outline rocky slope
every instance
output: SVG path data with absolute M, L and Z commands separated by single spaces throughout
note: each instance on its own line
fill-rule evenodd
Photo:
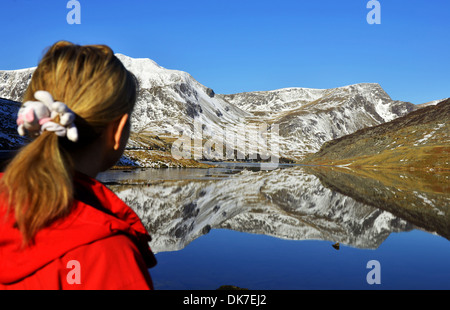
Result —
M 7 150 L 16 149 L 28 141 L 25 137 L 21 137 L 17 132 L 17 125 L 15 121 L 17 118 L 17 113 L 20 107 L 21 103 L 16 101 L 8 100 L 0 98 L 0 122 L 1 126 L 0 135 L 0 150 Z
M 280 148 L 283 156 L 296 159 L 303 158 L 306 154 L 317 151 L 324 142 L 329 141 L 363 128 L 372 126 L 389 121 L 397 117 L 407 114 L 415 108 L 413 104 L 405 102 L 392 100 L 379 84 L 371 83 L 364 83 L 331 89 L 316 89 L 292 88 L 266 92 L 255 92 L 223 96 L 229 101 L 257 115 L 259 120 L 272 124 L 279 124 L 279 133 L 282 139 Z
M 390 122 L 357 131 L 352 134 L 325 143 L 318 152 L 306 158 L 304 163 L 356 166 L 364 166 L 393 168 L 439 170 L 450 169 L 450 125 L 448 121 L 450 117 L 450 98 L 436 104 L 432 104 Z
M 0 98 L 8 99 L 14 101 L 21 102 L 26 89 L 30 81 L 35 68 L 25 68 L 27 69 L 12 70 L 0 71 Z

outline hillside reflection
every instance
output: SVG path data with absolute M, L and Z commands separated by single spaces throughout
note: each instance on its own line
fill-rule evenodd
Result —
M 408 171 L 372 170 L 348 169 L 324 167 L 308 167 L 307 171 L 318 177 L 324 186 L 345 195 L 349 196 L 358 201 L 387 211 L 401 218 L 418 227 L 430 232 L 434 232 L 450 240 L 450 171 L 444 171 Z
M 121 171 L 109 172 L 99 177 L 103 181 L 137 212 L 153 237 L 151 245 L 155 252 L 173 251 L 182 249 L 193 240 L 215 228 L 225 228 L 242 232 L 270 235 L 279 238 L 298 240 L 326 240 L 353 247 L 376 249 L 391 233 L 420 229 L 449 238 L 449 178 L 446 174 L 391 173 L 372 171 L 353 171 L 342 169 L 297 166 L 269 171 L 261 171 L 223 168 L 213 169 L 182 169 Z

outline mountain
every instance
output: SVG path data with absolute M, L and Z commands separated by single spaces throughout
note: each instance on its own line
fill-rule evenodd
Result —
M 17 125 L 15 121 L 17 118 L 17 113 L 20 107 L 21 103 L 16 101 L 8 100 L 0 98 L 0 122 L 1 126 L 0 135 L 0 150 L 8 150 L 15 149 L 19 146 L 27 142 L 28 139 L 17 134 Z
M 386 123 L 363 129 L 337 139 L 325 143 L 318 152 L 305 158 L 302 162 L 307 163 L 334 165 L 344 165 L 349 167 L 360 166 L 366 166 L 384 168 L 420 169 L 430 170 L 450 169 L 450 125 L 448 121 L 450 117 L 450 98 L 434 104 L 429 105 Z
M 392 100 L 379 84 L 371 83 L 364 83 L 329 89 L 289 88 L 270 91 L 251 92 L 225 95 L 216 93 L 211 89 L 201 84 L 186 72 L 163 68 L 153 61 L 145 58 L 133 58 L 120 54 L 116 54 L 126 67 L 137 76 L 140 83 L 138 100 L 132 118 L 132 134 L 125 155 L 129 159 L 122 161 L 126 164 L 144 166 L 174 166 L 195 165 L 193 160 L 257 160 L 289 162 L 301 160 L 308 154 L 318 151 L 323 143 L 352 133 L 360 129 L 381 124 L 407 114 L 416 109 L 415 105 L 407 102 Z M 16 101 L 20 101 L 32 75 L 34 68 L 9 71 L 0 71 L 0 97 Z
M 186 72 L 165 69 L 148 59 L 135 59 L 122 55 L 117 55 L 127 68 L 137 76 L 141 83 L 140 97 L 135 114 L 135 130 L 142 137 L 155 135 L 161 138 L 171 140 L 179 138 L 181 134 L 192 139 L 200 137 L 203 142 L 217 138 L 223 143 L 222 152 L 209 153 L 209 159 L 220 159 L 224 157 L 226 147 L 229 146 L 244 155 L 240 159 L 247 159 L 255 153 L 267 153 L 266 158 L 273 155 L 292 160 L 298 160 L 308 153 L 317 151 L 323 143 L 330 140 L 366 127 L 376 125 L 406 114 L 414 109 L 414 104 L 392 100 L 378 84 L 359 84 L 331 89 L 292 88 L 261 92 L 252 92 L 229 95 L 215 94 L 213 90 L 202 85 Z M 259 138 L 257 145 L 253 142 Z M 199 125 L 196 131 L 195 122 Z
M 21 102 L 24 94 L 27 88 L 30 81 L 35 68 L 25 68 L 27 69 L 12 70 L 8 70 L 0 71 L 0 98 L 8 99 L 14 101 Z
M 271 124 L 279 124 L 279 134 L 283 138 L 281 148 L 282 156 L 299 160 L 307 154 L 317 151 L 324 142 L 346 135 L 360 129 L 380 124 L 411 112 L 415 107 L 412 103 L 392 100 L 379 84 L 371 83 L 363 83 L 331 89 L 317 89 L 291 88 L 265 92 L 254 92 L 223 96 L 230 102 L 258 116 L 258 119 Z

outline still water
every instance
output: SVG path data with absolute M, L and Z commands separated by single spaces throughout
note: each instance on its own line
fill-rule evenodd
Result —
M 98 177 L 137 212 L 152 236 L 151 246 L 158 260 L 158 265 L 150 270 L 156 289 L 216 289 L 223 285 L 231 285 L 251 289 L 289 290 L 308 289 L 450 289 L 450 182 L 448 173 L 399 172 L 383 171 L 354 171 L 347 169 L 285 165 L 273 170 L 261 170 L 258 164 L 239 164 L 221 163 L 214 169 L 144 169 L 107 171 Z M 367 264 L 375 260 L 379 266 Z

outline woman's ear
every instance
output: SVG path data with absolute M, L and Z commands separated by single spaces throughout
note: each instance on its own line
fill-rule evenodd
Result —
M 102 165 L 100 171 L 104 171 L 108 169 L 116 163 L 120 158 L 123 154 L 130 134 L 130 127 L 129 114 L 124 114 L 119 118 L 114 121 L 109 123 L 103 132 L 101 139 L 101 144 L 99 146 L 103 155 L 102 160 L 101 159 Z
M 113 145 L 114 150 L 119 150 L 121 147 L 123 135 L 127 135 L 129 133 L 124 132 L 126 128 L 128 119 L 129 118 L 129 114 L 125 114 L 118 120 L 117 121 L 117 127 L 115 127 L 114 134 L 114 147 Z

